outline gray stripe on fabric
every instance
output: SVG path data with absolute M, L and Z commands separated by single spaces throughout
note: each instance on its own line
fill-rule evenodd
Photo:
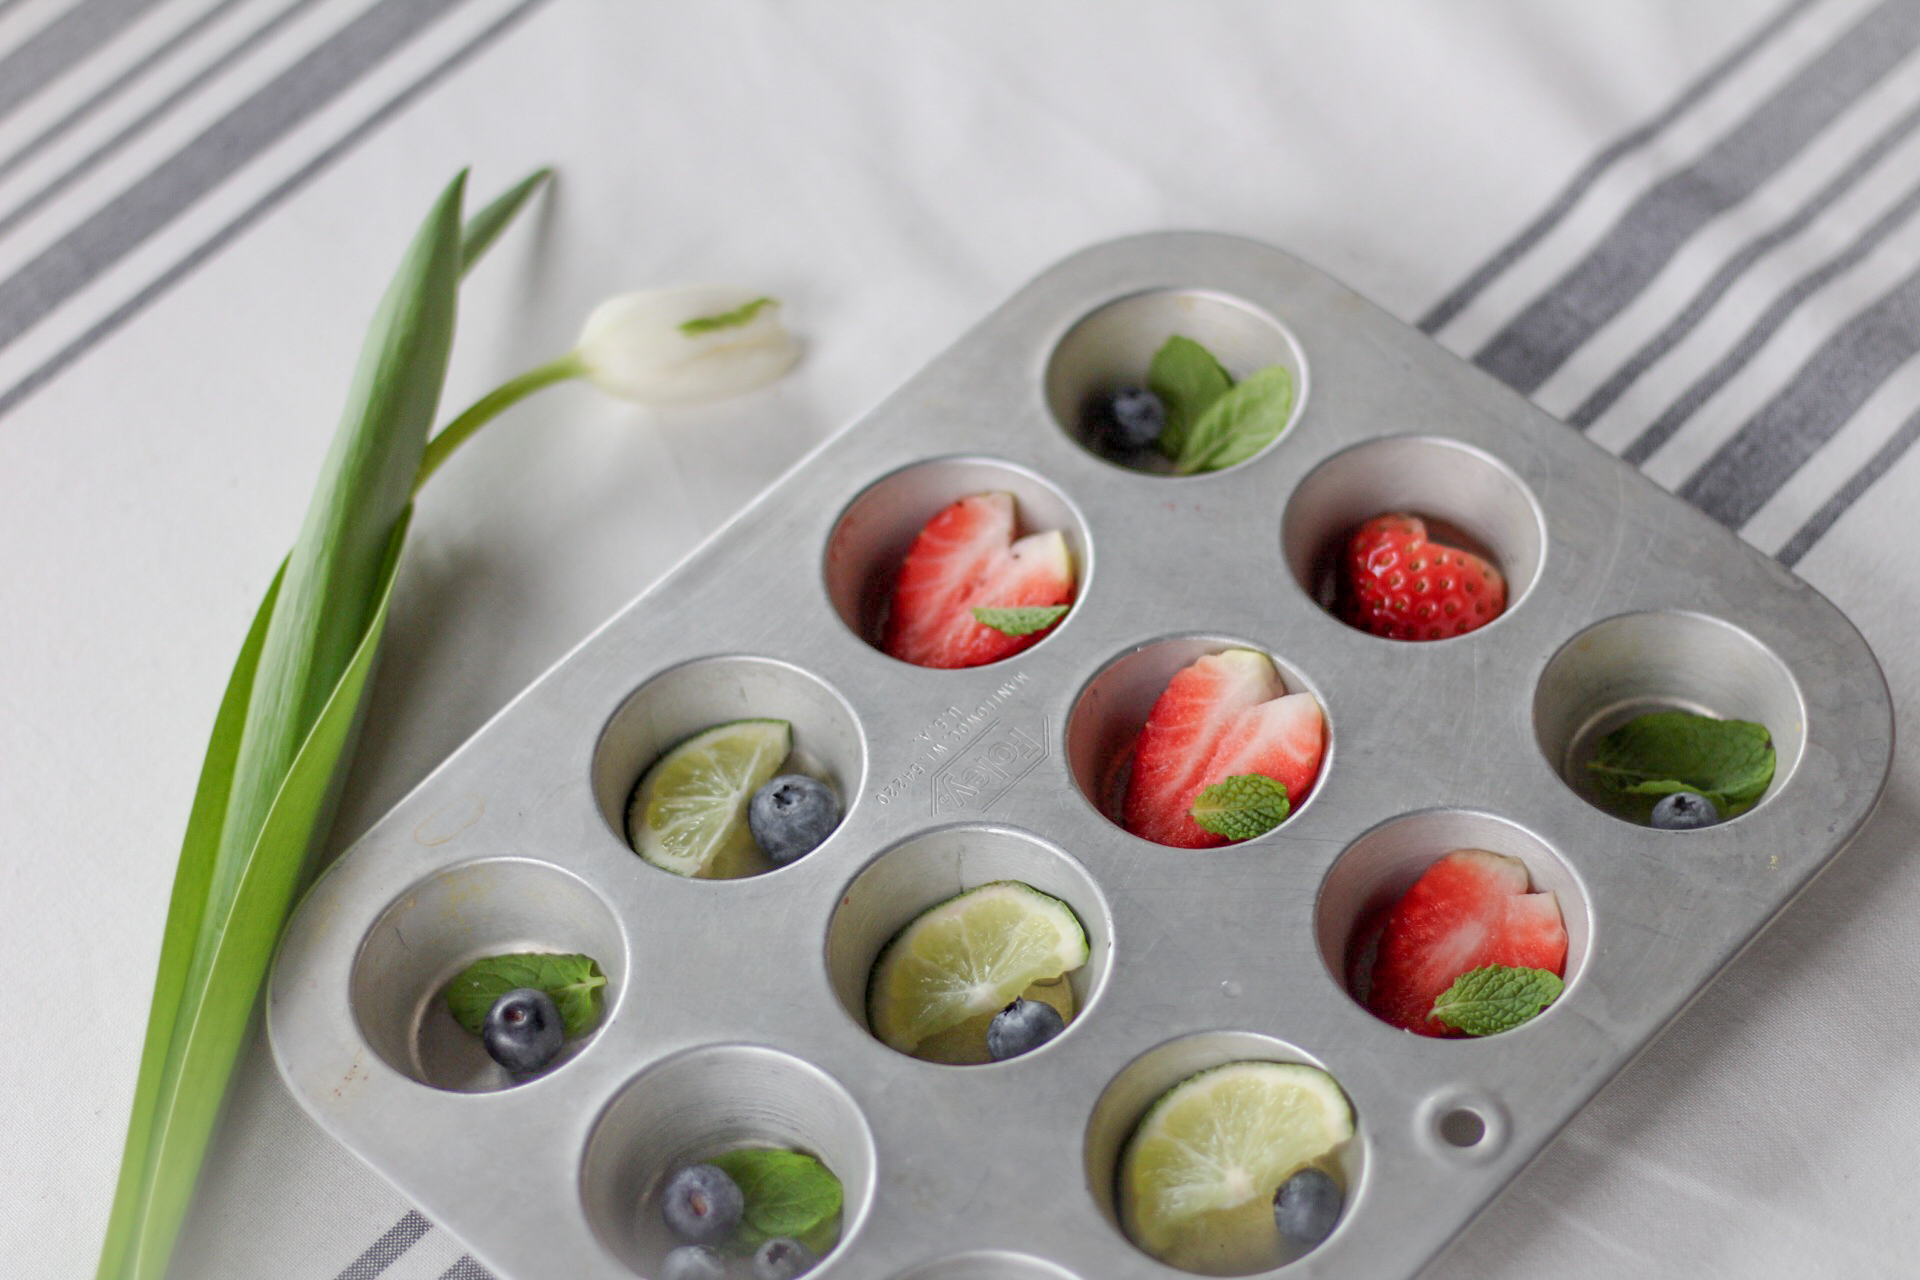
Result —
M 399 1221 L 371 1245 L 352 1263 L 339 1274 L 336 1280 L 373 1280 L 431 1230 L 431 1224 L 417 1210 L 409 1210 Z
M 0 396 L 0 419 L 151 305 L 173 287 L 361 143 L 387 122 L 548 0 L 523 0 L 516 6 L 387 103 L 177 263 L 26 376 Z
M 1920 437 L 1920 411 L 1906 420 L 1894 435 L 1887 440 L 1869 461 L 1846 482 L 1789 540 L 1776 555 L 1780 562 L 1790 568 L 1796 565 L 1868 489 L 1890 470 Z
M 1911 188 L 1844 251 L 1796 281 L 1768 307 L 1741 339 L 1633 440 L 1620 456 L 1632 465 L 1641 465 L 1671 438 L 1715 394 L 1754 359 L 1779 328 L 1810 297 L 1863 260 L 1920 210 L 1920 183 Z
M 0 348 L 6 346 L 73 294 L 106 271 L 205 194 L 332 100 L 423 28 L 466 0 L 379 0 L 160 165 L 0 283 Z
M 141 13 L 155 5 L 159 0 L 82 0 L 32 35 L 0 60 L 0 118 L 13 110 L 105 44 Z
M 133 122 L 100 145 L 0 219 L 0 235 L 4 235 L 164 119 L 172 111 L 247 56 L 303 11 L 319 0 L 296 0 L 273 16 Z M 7 166 L 0 164 L 0 176 L 4 176 Z M 228 0 L 231 5 L 245 0 Z
M 1599 328 L 1629 304 L 1704 223 L 1747 198 L 1830 123 L 1884 77 L 1920 43 L 1920 0 L 1884 0 L 1694 163 L 1662 180 L 1635 202 L 1593 250 L 1481 348 L 1473 362 L 1525 395 L 1536 390 Z
M 470 1256 L 464 1255 L 439 1276 L 439 1280 L 495 1280 L 494 1276 Z
M 106 86 L 78 105 L 0 162 L 0 180 L 4 178 L 96 113 L 138 82 L 145 75 L 195 39 L 223 16 L 247 0 L 223 0 L 174 34 L 118 75 Z
M 1920 125 L 1920 107 L 1914 108 L 1873 141 L 1850 165 L 1784 221 L 1751 241 L 1725 263 L 1674 318 L 1646 343 L 1567 417 L 1568 424 L 1584 430 L 1593 424 L 1650 368 L 1683 341 L 1750 267 L 1772 250 L 1801 233 L 1872 170 Z
M 1679 490 L 1679 495 L 1731 528 L 1739 529 L 1852 417 L 1881 384 L 1920 350 L 1920 270 L 1916 270 L 1841 328 L 1799 369 L 1786 387 L 1719 449 Z
M 1428 335 L 1437 332 L 1464 310 L 1499 276 L 1545 238 L 1566 216 L 1607 170 L 1627 155 L 1646 146 L 1700 100 L 1715 89 L 1815 0 L 1792 0 L 1779 13 L 1720 60 L 1650 121 L 1627 133 L 1599 153 L 1567 185 L 1550 206 L 1512 240 L 1419 319 L 1416 326 Z

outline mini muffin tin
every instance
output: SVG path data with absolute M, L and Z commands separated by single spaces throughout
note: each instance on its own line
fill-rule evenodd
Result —
M 834 438 L 509 706 L 360 840 L 316 885 L 293 921 L 271 981 L 270 1032 L 279 1067 L 309 1113 L 506 1280 L 642 1276 L 665 1245 L 646 1199 L 673 1165 L 730 1145 L 792 1145 L 821 1157 L 845 1183 L 844 1233 L 820 1280 L 1168 1280 L 1181 1274 L 1138 1251 L 1117 1227 L 1112 1176 L 1123 1141 L 1152 1099 L 1195 1070 L 1241 1058 L 1305 1061 L 1331 1071 L 1354 1104 L 1346 1215 L 1328 1242 L 1275 1276 L 1384 1279 L 1415 1274 L 1841 850 L 1874 807 L 1889 768 L 1893 725 L 1883 677 L 1861 636 L 1813 589 L 1492 380 L 1320 273 L 1271 248 L 1220 236 L 1172 232 L 1095 246 L 1043 274 L 870 414 Z M 1374 1019 L 1342 983 L 1355 923 L 1400 892 L 1436 857 L 1463 846 L 1515 854 L 1560 901 L 1571 938 L 1565 995 L 1534 1022 L 1484 1041 L 1419 1039 Z M 1325 708 L 1330 747 L 1314 792 L 1275 832 L 1227 849 L 1180 851 L 1135 838 L 1104 817 L 1126 748 L 1166 680 L 1198 655 L 1236 644 L 1260 649 Z M 1081 1013 L 1052 1044 L 1006 1064 L 947 1068 L 891 1052 L 864 1029 L 864 983 L 878 949 L 915 912 L 963 889 L 1010 877 L 1066 900 L 1089 929 L 1093 959 L 1073 977 Z M 835 782 L 847 814 L 828 842 L 790 866 L 744 881 L 685 881 L 641 862 L 620 834 L 628 791 L 660 751 L 699 729 L 743 716 L 790 719 L 807 768 Z M 891 574 L 919 526 L 946 503 L 981 490 L 1013 491 L 1026 529 L 1063 528 L 1079 568 L 1078 602 L 1058 629 L 1015 659 L 962 672 L 911 668 L 871 645 Z M 1273 447 L 1234 469 L 1185 479 L 1115 464 L 1081 435 L 1080 405 L 1100 388 L 1143 377 L 1150 354 L 1172 332 L 1199 339 L 1236 375 L 1283 362 L 1297 375 L 1296 419 Z M 1701 832 L 1660 833 L 1609 816 L 1581 794 L 1580 764 L 1596 738 L 1643 709 L 1678 706 L 1766 723 L 1779 753 L 1774 785 L 1747 815 Z M 1360 519 L 1396 508 L 1446 520 L 1495 554 L 1511 583 L 1507 613 L 1470 636 L 1427 644 L 1376 639 L 1324 610 L 1330 548 Z M 443 1010 L 439 992 L 473 958 L 519 949 L 590 953 L 610 977 L 604 1021 L 543 1076 L 515 1087 Z

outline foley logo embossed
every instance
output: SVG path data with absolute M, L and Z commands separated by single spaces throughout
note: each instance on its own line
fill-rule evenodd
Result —
M 942 709 L 914 736 L 912 761 L 876 789 L 874 799 L 881 806 L 905 800 L 925 779 L 930 788 L 933 812 L 983 811 L 1047 754 L 1047 732 L 1043 718 L 1021 707 L 1022 695 L 1031 683 L 1028 673 L 1016 670 L 971 709 L 955 704 Z
M 971 743 L 955 757 L 943 764 L 931 779 L 931 811 L 937 816 L 959 812 L 978 813 L 986 811 L 1044 759 L 1048 750 L 1046 725 L 1043 720 L 1005 717 L 995 720 L 976 732 Z

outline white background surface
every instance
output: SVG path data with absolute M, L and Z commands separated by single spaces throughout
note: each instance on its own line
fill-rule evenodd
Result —
M 1245 234 L 1288 249 L 1410 320 L 1507 240 L 1604 144 L 1649 115 L 1774 9 L 1772 5 L 1546 2 L 885 5 L 557 0 L 421 101 L 0 423 L 0 961 L 21 999 L 0 1064 L 0 1276 L 90 1275 L 109 1205 L 174 861 L 212 715 L 246 625 L 303 511 L 369 311 L 418 217 L 452 170 L 469 163 L 483 197 L 545 163 L 560 179 L 467 287 L 448 406 L 564 349 L 592 303 L 618 289 L 725 280 L 777 293 L 809 347 L 797 372 L 771 390 L 711 407 L 649 414 L 567 386 L 512 412 L 437 478 L 419 507 L 366 736 L 335 834 L 343 847 L 523 686 L 835 428 L 855 418 L 1034 273 L 1077 247 L 1130 232 L 1181 226 Z M 1430 1274 L 1442 1277 L 1903 1275 L 1920 1118 L 1912 1029 L 1920 1001 L 1914 773 L 1903 758 L 1881 814 L 1855 849 L 1577 1122 Z M 191 1277 L 336 1276 L 406 1205 L 305 1123 L 258 1051 L 251 1058 L 176 1272 Z M 1888 476 L 1799 568 L 1867 632 L 1908 714 L 1920 667 L 1909 633 L 1920 581 L 1894 530 L 1916 479 L 1911 465 Z M 404 1260 L 404 1275 L 437 1274 L 459 1251 L 438 1232 Z

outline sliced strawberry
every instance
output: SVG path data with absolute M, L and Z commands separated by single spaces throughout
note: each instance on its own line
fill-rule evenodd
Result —
M 889 655 L 924 667 L 953 668 L 977 666 L 1007 658 L 1037 642 L 1046 632 L 1011 637 L 977 622 L 973 608 L 1016 608 L 1070 604 L 1075 590 L 1071 557 L 1064 535 L 1057 530 L 1015 539 L 1015 500 L 1010 493 L 996 492 L 964 497 L 936 514 L 917 536 L 897 575 L 883 648 Z
M 1336 613 L 1349 624 L 1385 638 L 1408 640 L 1436 640 L 1466 634 L 1494 620 L 1505 610 L 1506 583 L 1499 569 L 1478 554 L 1431 540 L 1426 523 L 1419 516 L 1391 512 L 1363 522 L 1349 537 L 1341 559 L 1336 594 Z
M 1303 802 L 1317 776 L 1324 751 L 1324 719 L 1318 702 L 1310 693 L 1284 694 L 1241 715 L 1222 739 L 1205 770 L 1206 786 L 1233 776 L 1261 774 L 1284 784 L 1291 807 Z
M 1374 1013 L 1395 1026 L 1427 1036 L 1444 1037 L 1460 1034 L 1443 1023 L 1429 1018 L 1435 1000 L 1466 972 L 1491 965 L 1545 969 L 1563 977 L 1569 939 L 1555 894 L 1531 892 L 1527 868 L 1520 859 L 1480 850 L 1458 850 L 1434 863 L 1387 914 L 1372 968 L 1366 1001 Z
M 1122 814 L 1127 829 L 1157 843 L 1186 848 L 1216 847 L 1229 841 L 1198 826 L 1189 810 L 1206 788 L 1235 775 L 1262 774 L 1283 783 L 1293 807 L 1303 802 L 1317 775 L 1324 748 L 1324 720 L 1318 703 L 1310 694 L 1287 694 L 1269 658 L 1252 650 L 1238 649 L 1204 657 L 1176 674 L 1153 707 L 1136 745 Z

